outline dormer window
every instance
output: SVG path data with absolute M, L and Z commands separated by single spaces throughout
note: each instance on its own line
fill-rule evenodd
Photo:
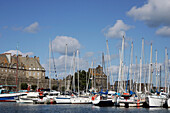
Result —
M 5 67 L 7 67 L 7 64 L 5 64 Z

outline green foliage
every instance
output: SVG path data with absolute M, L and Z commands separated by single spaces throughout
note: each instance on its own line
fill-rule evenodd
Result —
M 31 85 L 31 89 L 36 90 L 37 86 L 38 85 Z
M 53 85 L 52 88 L 52 90 L 58 90 L 58 86 L 57 85 Z
M 86 88 L 86 71 L 84 70 L 80 70 L 79 73 L 79 88 L 80 90 L 84 90 L 85 92 Z M 76 92 L 78 89 L 78 74 L 76 71 L 75 76 L 75 82 Z M 89 78 L 89 73 L 87 71 L 87 82 Z M 73 76 L 71 79 L 71 85 L 72 87 Z
M 26 90 L 28 86 L 27 83 L 21 83 L 21 88 L 22 90 Z
M 63 85 L 61 90 L 62 90 L 63 93 L 65 91 L 65 87 Z

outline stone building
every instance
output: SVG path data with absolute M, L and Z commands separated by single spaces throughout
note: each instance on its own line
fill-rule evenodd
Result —
M 20 88 L 21 83 L 26 83 L 29 85 L 36 85 L 40 87 L 41 88 L 48 88 L 49 86 L 49 79 L 45 79 L 45 71 L 44 67 L 40 64 L 39 57 L 33 56 L 35 57 L 30 57 L 28 56 L 24 57 L 21 55 L 17 55 L 19 56 L 13 55 L 12 57 L 11 53 L 3 53 L 5 54 L 0 54 L 0 84 L 3 85 L 16 85 L 16 83 L 19 90 Z M 56 80 L 52 80 L 52 85 L 50 86 L 57 84 Z
M 94 88 L 98 90 L 99 91 L 102 89 L 106 91 L 107 89 L 107 78 L 106 74 L 104 74 L 103 70 L 103 66 L 102 68 L 99 64 L 98 67 L 94 68 L 89 68 L 88 72 L 90 73 L 92 80 L 92 90 Z

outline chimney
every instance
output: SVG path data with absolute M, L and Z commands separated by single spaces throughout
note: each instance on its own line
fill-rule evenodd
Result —
M 36 58 L 39 63 L 39 57 Z
M 13 57 L 16 57 L 16 54 L 14 54 Z
M 20 54 L 19 53 L 18 58 L 21 58 L 23 56 Z

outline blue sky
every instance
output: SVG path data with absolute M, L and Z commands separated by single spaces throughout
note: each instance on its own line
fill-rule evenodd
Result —
M 95 60 L 95 65 L 101 64 L 101 54 L 103 51 L 106 55 L 106 39 L 108 39 L 110 53 L 112 56 L 112 65 L 118 66 L 119 62 L 118 53 L 121 46 L 121 41 L 122 35 L 125 35 L 126 44 L 125 55 L 125 61 L 126 65 L 129 65 L 130 47 L 131 40 L 134 42 L 134 58 L 133 62 L 135 62 L 135 56 L 138 56 L 138 62 L 141 55 L 142 37 L 145 39 L 145 61 L 149 62 L 150 50 L 150 43 L 153 42 L 153 63 L 155 60 L 155 50 L 158 49 L 158 62 L 163 63 L 165 59 L 165 47 L 167 47 L 169 53 L 170 47 L 170 17 L 169 12 L 170 8 L 170 4 L 169 0 L 106 0 L 48 0 L 28 0 L 30 1 L 18 0 L 13 1 L 9 0 L 1 0 L 0 3 L 0 53 L 9 52 L 16 53 L 17 42 L 19 45 L 19 51 L 21 51 L 23 55 L 38 56 L 40 57 L 40 61 L 43 66 L 48 67 L 49 41 L 51 39 L 53 46 L 54 54 L 58 70 L 58 73 L 62 73 L 64 66 L 64 59 L 63 55 L 65 51 L 65 44 L 68 43 L 68 51 L 71 59 L 72 52 L 77 49 L 80 49 L 80 55 L 82 62 L 81 66 L 87 60 L 91 65 L 91 59 Z M 82 67 L 82 69 L 87 68 L 87 65 Z M 68 66 L 71 61 L 68 60 Z

